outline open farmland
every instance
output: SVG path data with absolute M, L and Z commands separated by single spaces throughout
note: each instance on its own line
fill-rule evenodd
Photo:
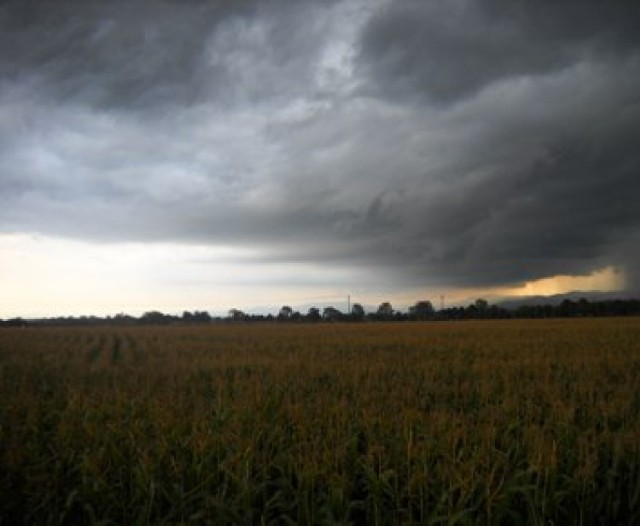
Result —
M 0 333 L 0 524 L 561 524 L 640 524 L 640 318 L 562 320 L 298 325 L 280 324 L 145 327 L 4 329 Z

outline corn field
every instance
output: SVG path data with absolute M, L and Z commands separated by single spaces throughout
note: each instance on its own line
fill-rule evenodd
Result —
M 4 329 L 0 333 L 0 525 L 293 524 L 407 525 L 412 524 L 640 524 L 640 318 L 345 324 L 227 324 L 201 326 Z

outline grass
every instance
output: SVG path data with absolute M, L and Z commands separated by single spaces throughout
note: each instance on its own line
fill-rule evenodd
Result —
M 640 524 L 640 318 L 605 319 L 333 325 L 234 325 L 113 328 L 36 328 L 0 332 L 0 524 Z

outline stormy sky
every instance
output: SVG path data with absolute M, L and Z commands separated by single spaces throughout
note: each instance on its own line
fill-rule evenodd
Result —
M 210 310 L 261 305 L 326 303 L 350 293 L 366 302 L 417 300 L 437 295 L 521 290 L 562 276 L 569 287 L 640 289 L 640 4 L 633 0 L 435 0 L 43 1 L 0 2 L 0 315 L 61 312 L 199 308 Z

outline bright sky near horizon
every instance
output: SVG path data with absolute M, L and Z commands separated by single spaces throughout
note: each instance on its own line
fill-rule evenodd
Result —
M 631 1 L 527 2 L 500 0 L 259 0 L 179 2 L 172 0 L 38 2 L 14 0 L 0 5 L 0 318 L 204 309 L 220 314 L 233 307 L 264 311 L 282 306 L 337 305 L 348 295 L 366 305 L 388 301 L 401 306 L 422 299 L 463 303 L 477 297 L 553 294 L 576 290 L 640 292 L 640 32 L 640 4 Z

